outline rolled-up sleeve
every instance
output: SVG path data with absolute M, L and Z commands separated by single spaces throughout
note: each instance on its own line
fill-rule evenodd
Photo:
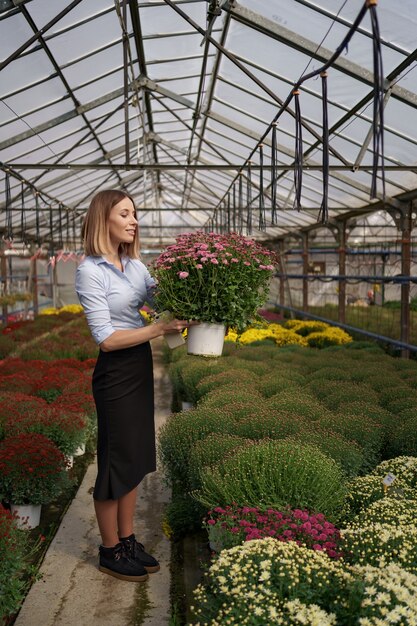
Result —
M 104 277 L 103 272 L 96 265 L 83 263 L 77 269 L 76 276 L 75 287 L 80 303 L 84 310 L 89 328 L 93 337 L 97 344 L 100 344 L 112 334 L 115 330 L 112 324 L 108 301 L 107 302 Z
M 149 305 L 153 308 L 155 308 L 154 298 L 156 287 L 156 283 L 154 279 L 150 274 L 147 268 L 144 265 L 144 274 L 147 296 L 147 301 Z

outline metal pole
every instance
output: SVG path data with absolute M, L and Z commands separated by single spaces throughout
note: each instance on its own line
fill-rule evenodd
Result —
M 309 266 L 309 262 L 308 247 L 309 241 L 308 232 L 302 234 L 302 240 L 303 250 L 302 254 L 303 264 L 303 274 L 302 301 L 302 308 L 304 312 L 308 312 L 308 282 L 307 277 Z
M 7 259 L 3 253 L 0 260 L 1 282 L 4 287 L 2 291 L 2 295 L 6 296 L 8 292 L 7 283 Z M 8 321 L 8 308 L 7 304 L 3 304 L 2 307 L 3 324 L 6 326 Z
M 36 258 L 32 258 L 31 261 L 32 286 L 32 292 L 33 306 L 34 316 L 37 316 L 39 311 L 38 290 L 37 264 Z
M 338 241 L 339 247 L 338 251 L 339 259 L 339 276 L 346 276 L 346 222 L 344 221 L 338 224 Z M 341 324 L 346 322 L 346 280 L 342 278 L 339 282 L 338 307 L 338 320 Z
M 401 272 L 403 276 L 409 276 L 411 268 L 411 257 L 410 250 L 412 225 L 411 224 L 411 217 L 412 207 L 410 206 L 403 211 L 401 230 L 402 235 L 401 244 Z M 410 283 L 408 281 L 401 284 L 401 341 L 405 343 L 410 343 Z M 411 352 L 404 347 L 401 351 L 402 358 L 409 358 Z
M 279 302 L 281 305 L 285 305 L 285 289 L 284 266 L 283 262 L 284 250 L 284 242 L 280 240 L 279 245 L 279 263 L 281 271 L 281 274 L 279 278 Z

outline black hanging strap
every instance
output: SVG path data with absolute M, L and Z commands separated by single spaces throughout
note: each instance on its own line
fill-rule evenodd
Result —
M 370 12 L 371 24 L 373 36 L 373 58 L 374 80 L 373 117 L 373 165 L 370 198 L 377 198 L 377 191 L 378 166 L 381 162 L 382 195 L 385 200 L 385 181 L 384 158 L 384 80 L 381 45 L 379 26 L 376 7 L 378 0 L 367 0 L 367 5 Z
M 12 212 L 11 199 L 10 178 L 9 174 L 6 170 L 5 177 L 5 193 L 6 223 L 5 236 L 4 238 L 10 242 L 13 240 L 13 233 Z
M 50 206 L 49 209 L 49 220 L 50 240 L 50 251 L 49 253 L 51 257 L 53 257 L 55 252 L 54 249 L 54 242 L 53 227 L 53 223 L 52 206 Z
M 230 211 L 231 213 L 230 200 L 230 192 L 228 192 L 227 195 L 227 232 L 229 232 L 230 234 L 231 228 L 231 218 Z
M 36 231 L 35 240 L 37 245 L 40 246 L 41 242 L 40 233 L 40 213 L 39 200 L 39 196 L 38 192 L 35 191 L 35 225 Z
M 274 225 L 277 223 L 277 208 L 278 210 L 277 201 L 277 138 L 277 124 L 275 121 L 272 125 L 272 134 L 271 157 L 271 224 Z
M 302 179 L 303 167 L 303 153 L 302 130 L 301 114 L 299 98 L 299 90 L 295 89 L 293 93 L 295 105 L 295 146 L 294 191 L 295 195 L 294 200 L 294 207 L 299 211 L 301 208 Z
M 237 231 L 236 230 L 236 209 L 237 205 L 236 192 L 236 184 L 233 184 L 232 193 L 232 201 L 233 206 L 232 207 L 233 211 L 232 216 L 232 224 L 233 232 Z
M 59 204 L 58 217 L 58 226 L 59 230 L 58 237 L 58 247 L 61 251 L 62 250 L 63 246 L 62 223 L 62 215 L 63 207 L 62 203 Z
M 70 232 L 70 213 L 68 209 L 66 211 L 66 247 L 69 248 Z
M 323 136 L 322 143 L 322 148 L 323 152 L 322 156 L 323 178 L 323 195 L 322 202 L 318 217 L 318 221 L 324 224 L 328 223 L 328 196 L 329 174 L 329 133 L 328 110 L 327 85 L 327 72 L 325 71 L 320 74 L 322 82 L 322 106 L 323 110 L 322 117 Z
M 239 172 L 238 189 L 238 218 L 237 229 L 240 235 L 241 233 L 242 235 L 243 223 L 243 172 Z
M 27 243 L 26 224 L 26 215 L 24 199 L 24 185 L 22 181 L 21 186 L 21 229 L 20 227 L 21 233 L 21 238 L 22 242 L 26 245 L 28 242 Z
M 247 178 L 247 210 L 246 227 L 246 231 L 247 235 L 252 235 L 252 206 L 251 208 L 252 200 L 252 177 L 251 162 L 249 159 L 248 163 Z
M 266 230 L 265 208 L 264 185 L 264 174 L 263 151 L 263 146 L 262 142 L 259 146 L 259 154 L 260 172 L 259 195 L 259 219 L 258 228 L 261 232 Z

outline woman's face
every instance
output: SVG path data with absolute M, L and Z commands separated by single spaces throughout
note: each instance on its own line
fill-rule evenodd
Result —
M 111 243 L 117 247 L 122 243 L 133 243 L 136 235 L 138 221 L 137 221 L 134 207 L 132 202 L 129 198 L 125 197 L 111 209 L 108 220 L 109 236 Z

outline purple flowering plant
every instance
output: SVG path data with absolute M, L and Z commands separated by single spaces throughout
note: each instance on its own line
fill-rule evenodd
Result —
M 178 236 L 175 244 L 168 247 L 154 262 L 151 270 L 158 283 L 156 302 L 159 309 L 171 311 L 177 318 L 224 324 L 243 331 L 267 298 L 269 283 L 276 261 L 275 254 L 254 240 L 235 233 L 220 234 L 199 232 L 187 233 Z
M 231 505 L 224 507 L 216 507 L 208 512 L 203 524 L 208 533 L 210 545 L 215 552 L 238 545 L 246 541 L 271 537 L 283 542 L 293 541 L 298 544 L 325 553 L 331 558 L 338 559 L 343 556 L 339 547 L 341 542 L 339 530 L 331 523 L 326 520 L 324 515 L 320 513 L 312 513 L 305 510 L 289 508 L 281 511 L 270 508 L 263 510 L 256 507 Z

